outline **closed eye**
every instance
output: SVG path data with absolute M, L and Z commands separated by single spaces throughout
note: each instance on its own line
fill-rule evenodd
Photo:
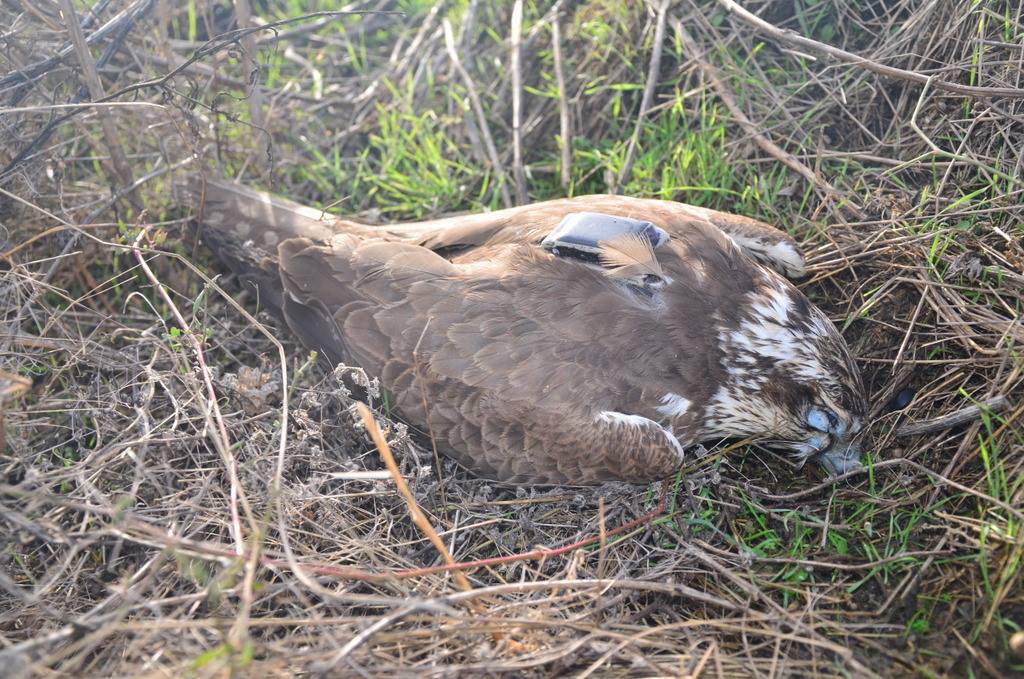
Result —
M 833 411 L 827 408 L 819 406 L 815 406 L 808 409 L 805 419 L 808 426 L 817 431 L 825 433 L 835 433 L 839 426 L 839 418 Z

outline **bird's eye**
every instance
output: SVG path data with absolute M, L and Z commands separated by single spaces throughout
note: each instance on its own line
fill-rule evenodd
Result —
M 819 406 L 814 406 L 807 411 L 806 418 L 806 423 L 815 430 L 827 433 L 834 432 L 837 428 L 839 424 L 839 418 L 833 411 L 827 408 Z

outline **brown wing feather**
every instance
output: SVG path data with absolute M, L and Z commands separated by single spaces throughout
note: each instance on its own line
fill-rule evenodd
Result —
M 562 260 L 535 257 L 514 246 L 495 249 L 490 253 L 515 273 L 496 281 L 405 243 L 362 242 L 351 248 L 351 242 L 339 239 L 325 245 L 290 240 L 280 247 L 282 275 L 288 296 L 332 319 L 344 340 L 345 353 L 373 375 L 379 375 L 401 413 L 421 430 L 432 433 L 446 451 L 474 472 L 503 480 L 542 483 L 592 483 L 614 478 L 645 482 L 669 474 L 680 462 L 678 445 L 652 420 L 637 428 L 599 420 L 597 413 L 641 408 L 634 400 L 638 383 L 651 379 L 651 371 L 632 365 L 631 354 L 646 362 L 645 352 L 630 351 L 633 332 L 609 336 L 601 331 L 626 318 L 630 328 L 640 328 L 658 343 L 658 325 L 650 322 L 648 310 L 636 306 L 630 297 L 605 284 L 601 274 L 581 265 L 569 275 Z M 555 281 L 559 295 L 548 294 L 546 281 Z M 652 370 L 664 375 L 666 365 Z M 308 335 L 309 327 L 296 330 Z
M 672 237 L 685 239 L 695 229 L 712 228 L 727 236 L 749 256 L 790 277 L 802 276 L 805 272 L 804 258 L 796 241 L 787 233 L 768 224 L 750 218 L 675 202 L 610 195 L 590 195 L 567 199 L 563 199 L 487 213 L 460 216 L 420 223 L 385 227 L 390 236 L 408 241 L 465 261 L 473 261 L 481 257 L 480 248 L 503 243 L 539 242 L 556 227 L 564 216 L 573 212 L 588 211 L 647 220 L 666 230 Z

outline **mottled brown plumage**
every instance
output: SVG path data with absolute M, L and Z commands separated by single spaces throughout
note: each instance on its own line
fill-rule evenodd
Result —
M 336 362 L 354 364 L 379 377 L 404 419 L 434 437 L 440 449 L 477 474 L 510 482 L 593 483 L 614 479 L 643 482 L 664 478 L 681 466 L 685 446 L 715 437 L 761 434 L 797 451 L 799 458 L 840 447 L 846 463 L 865 408 L 862 387 L 843 340 L 824 316 L 783 278 L 753 260 L 789 275 L 803 274 L 803 258 L 787 234 L 754 220 L 677 203 L 612 196 L 590 196 L 415 224 L 371 227 L 336 218 L 230 183 L 194 184 L 203 204 L 204 240 L 246 281 L 256 284 L 263 304 L 278 310 L 301 341 Z M 646 261 L 643 247 L 621 241 L 601 263 L 556 256 L 538 245 L 567 214 L 585 211 L 642 219 L 662 228 L 672 237 Z M 623 279 L 656 270 L 669 283 L 649 290 Z

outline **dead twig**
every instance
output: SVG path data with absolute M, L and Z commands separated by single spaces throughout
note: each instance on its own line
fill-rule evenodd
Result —
M 450 21 L 446 17 L 443 21 L 444 38 L 447 52 L 452 64 L 466 88 L 475 117 L 482 136 L 489 159 L 495 174 L 504 207 L 512 207 L 513 203 L 508 188 L 508 179 L 503 165 L 497 152 L 487 119 L 472 79 L 462 64 L 455 47 L 453 32 Z
M 684 49 L 704 74 L 719 97 L 729 110 L 735 120 L 751 137 L 758 146 L 791 169 L 799 174 L 812 184 L 835 196 L 843 195 L 839 190 L 789 153 L 776 144 L 749 119 L 739 106 L 731 92 L 719 76 L 716 68 L 701 57 L 699 49 L 683 27 L 682 22 L 677 18 L 673 18 L 673 27 Z M 847 197 L 847 204 L 855 211 L 859 212 L 860 208 Z
M 945 414 L 931 419 L 903 425 L 894 432 L 895 436 L 901 438 L 921 435 L 953 428 L 977 419 L 984 413 L 997 413 L 1009 407 L 1009 402 L 1005 395 L 999 395 L 984 400 L 978 404 L 969 406 L 960 410 Z
M 240 41 L 247 84 L 246 95 L 253 129 L 259 136 L 255 161 L 260 170 L 265 172 L 271 170 L 273 161 L 271 139 L 266 127 L 266 119 L 264 107 L 264 96 L 260 83 L 260 68 L 257 58 L 255 33 L 249 32 L 243 35 Z M 234 0 L 234 4 L 238 28 L 249 28 L 252 23 L 251 11 L 248 0 Z
M 61 48 L 52 56 L 6 75 L 0 78 L 0 92 L 19 85 L 29 83 L 53 69 L 75 51 L 75 46 L 70 43 Z M 125 8 L 105 22 L 102 26 L 89 34 L 85 39 L 86 44 L 90 46 L 117 32 L 127 23 L 133 23 L 140 14 L 146 11 L 153 0 L 137 0 L 133 4 Z
M 523 0 L 515 0 L 511 16 L 510 45 L 510 66 L 512 86 L 512 126 L 513 168 L 516 192 L 516 205 L 525 205 L 529 200 L 526 182 L 525 170 L 523 165 L 521 119 L 522 100 L 521 45 L 523 13 Z
M 649 110 L 653 102 L 654 93 L 658 83 L 668 8 L 670 4 L 669 0 L 662 0 L 658 8 L 651 54 L 645 86 L 633 133 L 630 139 L 623 164 L 615 183 L 610 189 L 610 193 L 617 193 L 628 183 L 635 160 L 640 136 Z
M 255 524 L 245 496 L 240 486 L 236 461 L 207 364 L 202 346 L 191 327 L 146 261 L 141 244 L 146 235 L 146 229 L 142 228 L 135 239 L 132 251 L 140 267 L 172 314 L 182 333 L 195 355 L 206 390 L 208 402 L 207 407 L 213 421 L 215 434 L 211 437 L 224 459 L 229 474 L 230 486 L 232 535 L 235 541 L 236 554 L 241 555 L 245 553 L 245 542 L 238 508 L 240 500 L 251 520 Z
M 559 119 L 560 135 L 558 140 L 561 160 L 560 165 L 560 180 L 562 189 L 567 192 L 570 188 L 572 173 L 572 133 L 567 91 L 565 79 L 561 42 L 560 14 L 555 14 L 551 21 L 553 59 L 559 98 Z
M 110 60 L 118 53 L 132 28 L 150 9 L 154 0 L 141 0 L 82 40 L 86 45 L 90 45 L 100 35 L 112 34 L 111 40 L 94 64 L 95 71 L 105 67 Z M 1 180 L 28 159 L 47 142 L 54 132 L 65 122 L 85 110 L 81 108 L 73 108 L 69 113 L 53 118 L 25 145 L 20 149 L 0 172 Z M 26 79 L 15 84 L 11 102 L 16 103 L 21 100 L 19 85 L 27 86 L 36 78 L 62 62 L 66 55 L 63 53 L 36 65 L 38 69 L 32 68 L 28 70 L 33 75 L 19 74 Z M 73 103 L 81 102 L 89 92 L 89 87 L 81 86 L 73 99 Z M 91 103 L 98 104 L 117 97 L 103 97 Z M 73 46 L 69 48 L 68 54 L 75 50 Z M 92 63 L 91 57 L 87 57 L 87 62 Z M 90 54 L 87 48 L 83 53 Z M 86 24 L 89 17 L 81 23 Z M 0 84 L 0 92 L 4 88 Z M 133 185 L 129 181 L 126 186 Z
M 767 22 L 746 10 L 734 0 L 717 0 L 724 8 L 763 33 L 783 42 L 822 52 L 841 61 L 861 66 L 870 71 L 886 76 L 926 85 L 932 78 L 923 74 L 885 65 L 847 51 L 800 35 L 790 30 L 781 29 Z M 931 84 L 937 89 L 967 96 L 1024 98 L 1024 89 L 1014 88 L 969 86 L 936 79 Z
M 72 0 L 61 0 L 62 11 L 70 38 L 76 52 L 83 77 L 91 98 L 95 101 L 103 100 L 105 93 L 83 33 Z M 133 185 L 134 180 L 110 110 L 105 107 L 98 107 L 97 112 L 111 161 L 113 173 L 122 188 Z M 140 205 L 133 191 L 126 195 L 139 209 Z

